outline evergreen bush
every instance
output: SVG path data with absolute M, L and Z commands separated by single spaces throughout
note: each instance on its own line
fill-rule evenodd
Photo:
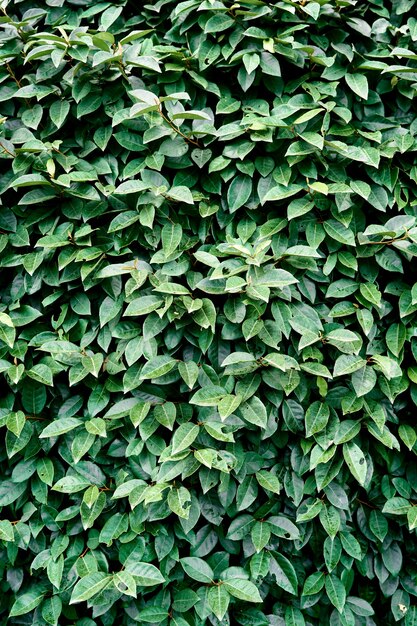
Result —
M 417 437 L 416 422 L 417 386 L 417 191 L 417 25 L 415 0 L 188 0 L 184 1 L 2 0 L 0 23 L 1 204 L 0 209 L 0 423 L 5 440 L 0 450 L 0 624 L 8 625 L 315 626 L 417 625 Z

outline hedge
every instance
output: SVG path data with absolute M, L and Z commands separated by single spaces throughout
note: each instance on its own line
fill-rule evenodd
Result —
M 417 25 L 415 0 L 236 0 L 188 0 L 184 1 L 2 0 L 0 23 L 1 204 L 0 209 L 0 425 L 5 438 L 0 450 L 0 625 L 294 626 L 417 625 L 417 437 L 416 422 L 417 386 L 417 159 Z

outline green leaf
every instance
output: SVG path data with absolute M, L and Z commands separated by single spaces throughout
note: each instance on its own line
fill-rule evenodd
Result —
M 362 345 L 362 341 L 358 335 L 352 331 L 345 329 L 336 329 L 328 333 L 326 337 L 327 342 L 336 347 L 341 351 L 347 353 L 358 353 Z
M 230 213 L 233 213 L 243 206 L 247 202 L 251 195 L 252 189 L 252 179 L 248 176 L 236 176 L 232 181 L 228 189 L 227 198 Z
M 157 567 L 149 563 L 137 561 L 133 563 L 128 562 L 126 565 L 126 570 L 133 575 L 135 579 L 137 584 L 141 586 L 154 586 L 165 582 L 165 579 Z
M 258 397 L 254 396 L 249 400 L 240 405 L 239 411 L 244 419 L 251 424 L 255 425 L 261 428 L 265 428 L 267 423 L 267 413 L 266 408 L 263 402 L 258 398 Z
M 129 572 L 125 571 L 122 571 L 115 574 L 113 578 L 113 582 L 116 588 L 124 594 L 133 597 L 137 598 L 136 587 L 136 582 L 133 576 Z
M 258 553 L 268 544 L 271 535 L 271 531 L 269 526 L 263 522 L 256 522 L 251 531 L 251 538 L 255 548 Z
M 369 525 L 371 530 L 376 537 L 382 542 L 383 542 L 388 532 L 388 524 L 387 520 L 383 514 L 378 510 L 372 510 L 370 516 Z
M 167 193 L 169 199 L 174 201 L 192 205 L 194 202 L 192 194 L 188 187 L 184 186 L 175 186 L 170 189 Z
M 70 605 L 88 600 L 96 595 L 106 587 L 107 587 L 112 580 L 112 576 L 108 575 L 103 572 L 94 572 L 80 579 L 75 586 L 72 592 L 70 600 Z
M 210 583 L 213 581 L 214 575 L 212 568 L 204 561 L 200 558 L 196 557 L 185 557 L 180 559 L 181 565 L 187 575 L 194 580 L 203 583 Z
M 408 508 L 407 514 L 407 518 L 408 526 L 409 530 L 412 530 L 417 527 L 417 508 L 415 506 Z
M 118 232 L 119 231 L 130 226 L 136 222 L 140 220 L 140 214 L 134 211 L 126 211 L 116 216 L 111 222 L 108 229 L 108 233 Z
M 285 613 L 285 619 L 286 625 L 291 626 L 305 626 L 305 621 L 303 615 L 299 609 L 295 607 L 291 606 L 287 606 Z M 308 7 L 309 6 L 317 3 L 309 3 Z
M 222 620 L 226 614 L 229 605 L 230 599 L 230 595 L 226 589 L 225 585 L 217 585 L 210 588 L 208 594 L 207 599 L 208 605 L 211 610 L 217 618 L 217 619 Z
M 250 581 L 238 578 L 233 579 L 228 579 L 223 581 L 223 584 L 227 592 L 234 597 L 248 602 L 262 602 L 262 599 L 256 586 Z
M 400 323 L 391 324 L 388 329 L 386 335 L 386 342 L 389 349 L 394 355 L 394 356 L 399 357 L 402 349 L 404 345 L 406 338 L 406 327 Z
M 66 119 L 70 111 L 70 103 L 66 100 L 58 100 L 53 103 L 49 109 L 49 114 L 51 119 L 53 123 L 58 129 L 62 126 Z
M 52 597 L 45 599 L 42 605 L 42 616 L 45 621 L 49 624 L 53 625 L 57 624 L 62 611 L 62 602 L 59 596 L 52 596 Z
M 350 89 L 362 99 L 367 100 L 368 98 L 368 82 L 366 77 L 364 74 L 356 73 L 352 74 L 346 73 L 345 78 L 346 82 Z
M 344 607 L 346 602 L 346 591 L 344 586 L 340 579 L 331 574 L 325 578 L 325 585 L 326 593 L 330 601 L 335 608 L 341 613 L 342 613 Z
M 308 408 L 305 415 L 306 435 L 308 437 L 321 431 L 325 428 L 330 416 L 330 412 L 329 408 L 326 404 L 316 401 Z
M 276 584 L 287 592 L 293 595 L 297 595 L 298 581 L 296 572 L 290 561 L 283 555 L 273 551 L 273 557 L 271 561 L 271 573 L 275 576 Z
M 6 425 L 7 429 L 11 432 L 17 437 L 19 438 L 22 431 L 24 427 L 26 422 L 26 418 L 25 414 L 21 411 L 12 412 L 7 416 Z
M 318 593 L 323 589 L 325 582 L 325 576 L 324 572 L 317 572 L 307 577 L 305 581 L 302 593 L 303 596 L 314 595 Z
M 333 376 L 341 376 L 353 373 L 365 367 L 366 365 L 366 360 L 359 356 L 351 355 L 340 355 L 336 360 L 334 365 Z
M 360 285 L 360 292 L 365 299 L 369 302 L 373 304 L 377 307 L 379 307 L 381 303 L 381 294 L 379 290 L 378 290 L 376 286 L 370 283 L 364 283 Z
M 382 510 L 383 513 L 387 513 L 395 515 L 402 515 L 407 513 L 410 507 L 409 501 L 402 497 L 393 497 L 388 499 L 384 506 Z
M 152 359 L 146 363 L 141 370 L 140 379 L 149 379 L 158 378 L 165 375 L 173 369 L 176 365 L 177 361 L 169 356 L 157 356 Z
M 142 622 L 146 623 L 150 623 L 154 624 L 163 622 L 168 616 L 168 611 L 160 607 L 156 606 L 150 606 L 138 612 L 138 616 Z
M 203 328 L 210 328 L 213 333 L 215 332 L 216 316 L 217 315 L 215 307 L 211 300 L 207 298 L 202 298 L 202 307 L 193 313 L 193 320 Z
M 164 226 L 161 233 L 163 249 L 167 257 L 171 255 L 176 250 L 180 243 L 182 238 L 183 231 L 181 225 L 177 224 L 169 223 Z
M 260 486 L 269 491 L 273 493 L 279 494 L 281 486 L 278 477 L 271 473 L 265 470 L 261 470 L 256 473 L 256 477 Z
M 331 506 L 327 506 L 322 508 L 319 515 L 320 521 L 325 530 L 330 537 L 333 538 L 335 537 L 339 530 L 341 521 L 340 516 L 336 508 Z
M 205 33 L 216 33 L 221 32 L 225 30 L 234 24 L 234 20 L 228 15 L 224 13 L 219 13 L 209 18 L 205 25 L 204 30 Z
M 353 231 L 346 227 L 337 220 L 328 220 L 323 223 L 324 229 L 330 238 L 345 245 L 351 246 L 355 246 L 355 237 Z
M 88 479 L 83 477 L 79 475 L 71 475 L 69 476 L 65 476 L 56 482 L 52 489 L 58 492 L 63 493 L 76 493 L 85 489 L 89 487 L 91 483 Z
M 286 371 L 289 369 L 299 369 L 299 365 L 295 359 L 291 357 L 277 353 L 271 353 L 263 357 L 263 361 L 269 365 L 276 368 L 280 369 L 282 371 Z
M 172 439 L 172 454 L 175 455 L 191 446 L 191 445 L 199 434 L 199 428 L 197 425 L 190 423 L 186 423 L 180 425 L 175 432 Z
M 367 473 L 367 463 L 364 455 L 362 451 L 357 444 L 351 442 L 343 444 L 343 456 L 346 463 L 350 471 L 356 480 L 362 485 L 364 485 Z
M 148 185 L 141 181 L 137 180 L 127 181 L 121 184 L 115 189 L 114 193 L 118 195 L 126 195 L 140 192 L 144 191 L 148 189 Z
M 14 324 L 10 316 L 4 313 L 0 313 L 0 340 L 7 344 L 9 347 L 13 348 L 16 336 L 16 329 L 14 328 Z
M 30 369 L 25 373 L 33 379 L 46 385 L 53 386 L 53 374 L 51 369 L 47 366 L 43 364 L 37 364 Z
M 341 540 L 336 536 L 333 540 L 331 537 L 327 537 L 324 543 L 323 550 L 325 564 L 329 573 L 333 571 L 337 566 L 340 560 L 342 553 Z
M 289 285 L 297 283 L 298 281 L 293 275 L 285 270 L 273 269 L 264 272 L 256 282 L 256 286 L 261 286 L 281 289 Z
M 169 507 L 175 514 L 184 519 L 188 519 L 190 514 L 191 499 L 191 495 L 187 488 L 181 486 L 177 488 L 173 487 L 168 493 L 167 502 Z
M 303 190 L 303 186 L 298 184 L 293 184 L 286 186 L 282 185 L 278 185 L 269 190 L 262 200 L 262 204 L 268 201 L 276 201 L 283 200 L 296 194 Z
M 355 372 L 352 377 L 352 384 L 355 391 L 358 397 L 364 396 L 371 391 L 374 387 L 377 381 L 377 377 L 375 372 L 370 366 L 365 366 Z
M 381 371 L 388 380 L 399 377 L 402 375 L 401 369 L 397 362 L 393 359 L 389 357 L 381 355 L 373 355 L 372 359 L 377 369 Z
M 124 313 L 124 316 L 139 316 L 148 314 L 157 309 L 162 305 L 164 301 L 160 296 L 155 296 L 151 295 L 142 297 L 134 300 L 129 304 Z
M 199 370 L 198 366 L 195 362 L 191 361 L 189 362 L 178 362 L 178 370 L 182 378 L 189 388 L 189 390 L 193 388 L 198 378 Z
M 194 404 L 200 406 L 215 406 L 228 394 L 221 386 L 211 385 L 198 390 L 193 395 L 189 400 L 190 404 Z
M 76 428 L 82 424 L 82 420 L 76 418 L 72 418 L 62 418 L 54 421 L 47 426 L 43 429 L 39 436 L 41 438 L 45 438 L 58 436 L 66 433 Z
M 218 403 L 217 406 L 219 414 L 222 420 L 226 419 L 230 415 L 240 406 L 242 399 L 240 396 L 236 396 L 228 394 L 221 399 Z
M 18 597 L 17 597 L 10 610 L 9 617 L 15 617 L 26 614 L 34 610 L 42 601 L 45 593 L 40 586 L 34 586 L 34 587 Z
M 14 540 L 14 531 L 13 526 L 9 520 L 4 520 L 0 521 L 0 539 L 3 541 L 9 542 L 13 542 Z
M 40 480 L 50 486 L 52 486 L 53 482 L 54 474 L 54 467 L 53 463 L 51 459 L 45 458 L 39 458 L 36 464 L 36 470 Z
M 417 440 L 417 434 L 414 428 L 409 425 L 403 424 L 399 426 L 398 433 L 400 438 L 410 451 L 413 447 Z

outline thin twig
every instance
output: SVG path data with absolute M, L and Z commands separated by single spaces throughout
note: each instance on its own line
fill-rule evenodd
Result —
M 363 245 L 391 245 L 399 241 L 404 240 L 409 238 L 408 232 L 402 236 L 402 237 L 390 239 L 391 240 L 372 242 L 368 242 Z
M 196 141 L 188 137 L 180 131 L 178 127 L 171 122 L 171 120 L 164 115 L 160 108 L 158 110 L 159 115 L 166 121 L 171 128 L 173 130 L 187 141 L 192 144 L 200 148 L 201 148 L 201 145 Z
M 2 144 L 0 144 L 4 152 L 5 152 L 14 158 L 17 156 L 11 152 Z

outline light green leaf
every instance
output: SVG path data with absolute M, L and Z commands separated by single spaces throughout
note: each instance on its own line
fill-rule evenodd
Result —
M 207 599 L 208 605 L 218 620 L 222 621 L 226 613 L 229 605 L 230 599 L 230 595 L 224 585 L 217 585 L 210 588 L 208 594 Z
M 224 586 L 228 593 L 234 597 L 249 602 L 262 602 L 262 599 L 256 586 L 250 581 L 238 578 L 233 579 L 228 579 L 223 581 Z
M 179 517 L 184 519 L 188 519 L 190 514 L 191 499 L 191 495 L 189 491 L 185 487 L 181 486 L 179 487 L 173 487 L 168 493 L 167 502 L 170 509 Z
M 278 477 L 270 472 L 265 470 L 261 470 L 256 473 L 256 477 L 260 485 L 265 489 L 274 493 L 279 494 L 281 487 Z
M 145 364 L 142 368 L 140 378 L 143 379 L 149 379 L 158 378 L 165 375 L 173 369 L 176 365 L 177 361 L 171 357 L 166 355 L 167 356 L 157 356 L 152 359 Z
M 196 425 L 189 422 L 180 425 L 175 432 L 172 439 L 172 453 L 173 455 L 177 454 L 183 450 L 187 449 L 195 440 L 199 433 L 199 427 Z
M 258 397 L 254 396 L 239 406 L 239 411 L 244 419 L 251 424 L 258 426 L 261 428 L 266 428 L 267 420 L 267 413 L 266 408 L 263 402 L 258 398 Z
M 363 486 L 365 483 L 367 472 L 367 463 L 364 454 L 357 444 L 353 442 L 343 443 L 343 456 L 350 471 L 356 480 Z
M 49 114 L 51 119 L 54 124 L 58 129 L 62 126 L 66 119 L 69 113 L 70 109 L 70 102 L 67 100 L 58 100 L 53 103 L 49 109 Z
M 182 566 L 185 572 L 190 578 L 199 582 L 206 583 L 210 583 L 213 581 L 214 575 L 212 568 L 202 559 L 197 557 L 185 557 L 180 559 L 181 566 Z
M 164 301 L 160 296 L 149 295 L 151 296 L 143 296 L 134 300 L 129 304 L 124 313 L 124 316 L 139 316 L 148 314 L 161 307 Z
M 252 190 L 252 182 L 251 177 L 239 175 L 234 178 L 231 183 L 228 190 L 227 197 L 230 212 L 233 213 L 243 206 L 244 206 L 250 197 Z
M 335 607 L 341 614 L 346 602 L 346 591 L 344 586 L 340 579 L 333 574 L 331 574 L 325 578 L 325 585 L 326 593 L 330 601 Z
M 45 438 L 58 436 L 70 431 L 76 428 L 82 424 L 82 420 L 75 418 L 68 417 L 55 420 L 43 429 L 39 436 L 41 438 Z
M 322 431 L 326 426 L 329 419 L 330 413 L 329 408 L 327 404 L 315 401 L 308 408 L 305 415 L 306 436 L 309 437 L 313 435 Z
M 347 83 L 351 90 L 361 98 L 367 101 L 368 97 L 368 82 L 366 76 L 363 74 L 357 73 L 351 74 L 347 73 L 345 76 L 346 83 Z
M 116 588 L 124 594 L 135 598 L 137 597 L 136 588 L 136 582 L 133 576 L 127 571 L 122 571 L 117 573 L 113 577 L 113 582 Z
M 226 390 L 219 386 L 213 385 L 211 386 L 203 387 L 203 388 L 194 393 L 190 400 L 189 399 L 190 404 L 194 404 L 200 406 L 216 406 L 227 394 Z
M 45 594 L 45 591 L 40 587 L 36 588 L 36 585 L 34 587 L 21 595 L 16 599 L 11 608 L 9 615 L 9 617 L 15 617 L 29 613 L 35 609 L 42 601 Z
M 95 572 L 80 579 L 75 586 L 72 592 L 70 600 L 70 605 L 88 600 L 96 595 L 106 587 L 109 585 L 113 577 L 103 572 Z
M 133 575 L 138 585 L 143 586 L 153 586 L 158 585 L 166 581 L 165 579 L 157 567 L 149 563 L 139 561 L 135 562 L 128 561 L 126 565 L 126 570 Z
M 175 186 L 170 189 L 167 193 L 168 198 L 177 202 L 193 205 L 194 203 L 193 197 L 191 192 L 189 188 L 185 186 Z
M 115 189 L 114 193 L 118 195 L 126 195 L 140 192 L 144 191 L 148 189 L 148 185 L 140 180 L 131 180 L 125 182 L 120 185 Z
M 275 578 L 277 585 L 292 595 L 297 595 L 298 581 L 296 572 L 290 561 L 283 555 L 274 551 L 270 569 Z
M 178 247 L 180 243 L 182 238 L 183 230 L 180 224 L 170 222 L 163 227 L 161 234 L 162 246 L 165 253 L 167 257 L 171 255 Z
M 193 388 L 197 380 L 199 372 L 199 368 L 197 364 L 192 361 L 188 362 L 184 362 L 180 361 L 178 364 L 178 370 L 182 378 L 189 388 L 189 390 Z

